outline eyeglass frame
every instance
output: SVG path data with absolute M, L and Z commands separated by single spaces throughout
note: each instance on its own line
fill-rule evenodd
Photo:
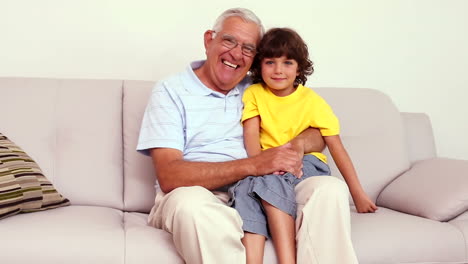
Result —
M 229 34 L 223 34 L 221 37 L 221 41 L 222 45 L 230 50 L 231 50 L 237 47 L 239 44 L 236 38 L 233 36 Z M 242 54 L 249 57 L 253 57 L 257 54 L 257 49 L 255 45 L 249 44 L 242 44 L 241 47 Z M 216 31 L 212 30 L 211 31 L 213 40 L 216 37 L 217 33 Z

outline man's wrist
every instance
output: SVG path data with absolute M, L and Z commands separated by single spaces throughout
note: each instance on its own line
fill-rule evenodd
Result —
M 243 176 L 257 176 L 257 170 L 256 161 L 255 163 L 256 158 L 254 157 L 250 157 L 242 160 L 242 165 L 240 165 L 240 168 L 243 168 L 242 172 L 241 172 Z

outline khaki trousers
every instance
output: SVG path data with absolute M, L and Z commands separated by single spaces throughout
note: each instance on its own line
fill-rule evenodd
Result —
M 241 264 L 246 263 L 245 250 L 240 240 L 243 236 L 242 221 L 236 210 L 225 205 L 228 199 L 227 193 L 213 192 L 199 186 L 178 188 L 167 194 L 158 192 L 148 220 L 150 225 L 167 231 L 172 234 L 175 246 L 186 263 L 209 264 Z M 315 176 L 305 180 L 296 186 L 296 199 L 298 206 L 296 225 L 297 259 L 298 264 L 310 263 L 315 264 L 351 264 L 358 263 L 351 241 L 350 228 L 350 215 L 347 186 L 344 182 L 334 177 L 326 176 Z

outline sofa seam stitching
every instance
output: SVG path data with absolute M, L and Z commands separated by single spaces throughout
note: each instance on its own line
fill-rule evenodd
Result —
M 58 152 L 58 126 L 59 128 L 58 121 L 58 112 L 59 90 L 63 88 L 63 80 L 60 80 L 57 85 L 55 89 L 55 93 L 54 112 L 54 133 L 54 138 L 53 145 L 54 143 L 53 149 L 54 147 L 52 162 L 52 172 L 54 184 L 60 185 L 59 182 L 59 178 L 56 173 L 57 173 L 57 167 L 56 169 L 57 164 Z
M 122 79 L 120 89 L 121 87 L 121 116 L 120 114 L 121 120 L 121 135 L 122 133 L 121 142 L 121 151 L 122 172 L 121 170 L 122 176 L 122 211 L 126 213 L 127 207 L 126 209 L 125 197 L 126 193 L 125 186 L 125 181 L 126 177 L 125 172 L 125 133 L 124 128 L 125 130 L 124 121 L 124 109 L 125 105 L 124 104 L 125 102 L 124 97 L 125 97 L 124 90 L 125 84 L 125 80 L 123 80 Z
M 455 223 L 448 223 L 450 224 L 458 230 L 462 236 L 464 241 L 465 246 L 464 251 L 465 251 L 464 262 L 467 263 L 468 263 L 468 240 L 467 240 L 463 231 L 456 223 L 458 222 L 456 221 L 453 222 Z

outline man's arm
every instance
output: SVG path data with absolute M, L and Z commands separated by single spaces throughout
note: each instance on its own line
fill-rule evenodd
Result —
M 165 148 L 155 148 L 150 150 L 159 184 L 162 191 L 167 193 L 178 187 L 187 186 L 201 186 L 211 190 L 233 183 L 246 177 L 251 175 L 256 176 L 269 174 L 275 171 L 289 171 L 294 173 L 298 173 L 302 164 L 302 160 L 299 160 L 295 150 L 294 151 L 289 143 L 283 146 L 266 150 L 254 157 L 224 162 L 193 162 L 183 160 L 183 155 L 181 151 L 175 149 Z

